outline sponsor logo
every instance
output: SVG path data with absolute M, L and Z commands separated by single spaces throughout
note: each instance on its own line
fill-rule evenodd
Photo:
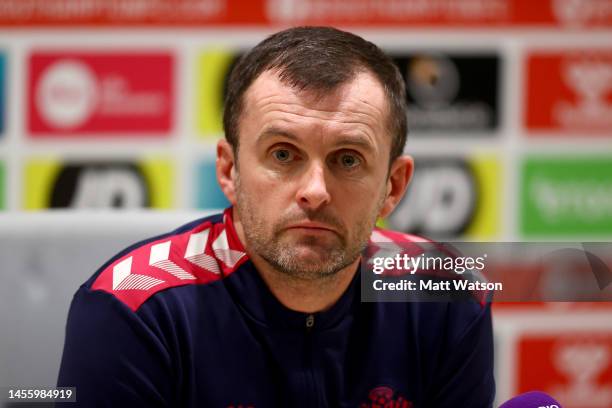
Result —
M 21 0 L 3 0 L 0 4 L 0 25 L 35 25 L 80 26 L 84 25 L 97 26 L 106 26 L 129 25 L 135 26 L 178 25 L 194 25 L 244 22 L 244 15 L 253 14 L 254 8 L 252 4 L 228 0 L 162 0 L 138 2 L 135 3 L 131 0 L 118 0 L 110 2 L 106 0 L 75 1 L 71 0 L 33 0 L 25 2 Z M 233 8 L 228 8 L 228 4 L 236 3 Z
M 498 186 L 500 173 L 497 161 L 493 158 L 473 158 L 469 160 L 461 158 L 438 158 L 416 157 L 415 162 L 415 173 L 406 194 L 388 220 L 389 227 L 403 232 L 421 234 L 438 239 L 461 236 L 480 238 L 492 237 L 497 233 L 499 198 Z
M 368 395 L 368 401 L 360 404 L 358 408 L 413 408 L 414 404 L 406 399 L 398 393 L 394 392 L 392 388 L 385 386 L 380 386 L 371 390 Z
M 612 19 L 612 2 L 608 0 L 552 0 L 552 8 L 553 14 L 558 21 L 567 26 L 576 27 L 586 25 L 607 25 Z
M 563 130 L 609 134 L 612 129 L 612 51 L 569 55 L 533 55 L 528 59 L 527 127 L 534 130 Z
M 216 171 L 215 160 L 211 158 L 211 159 L 201 161 L 197 167 L 197 173 L 195 190 L 196 192 L 196 207 L 203 209 L 222 209 L 228 207 L 230 204 L 221 189 L 216 178 Z
M 70 60 L 64 60 L 51 65 L 44 73 L 37 88 L 35 104 L 42 117 L 49 125 L 61 129 L 69 129 L 81 126 L 90 117 L 98 103 L 98 85 L 95 76 L 88 66 L 78 61 Z
M 541 389 L 554 396 L 568 406 L 596 408 L 612 407 L 612 333 L 600 332 L 587 333 L 582 332 L 569 336 L 560 335 L 527 336 L 519 341 L 519 366 L 518 375 L 519 393 L 535 389 Z
M 126 132 L 168 132 L 171 128 L 173 101 L 172 57 L 168 54 L 62 54 L 34 53 L 30 59 L 29 129 L 34 136 L 57 134 L 94 133 L 119 133 L 122 138 Z
M 172 201 L 171 190 L 171 171 L 170 164 L 163 160 L 144 161 L 139 163 L 110 161 L 106 162 L 72 162 L 64 163 L 47 160 L 32 160 L 26 166 L 26 183 L 24 205 L 26 209 L 63 208 L 83 209 L 100 208 L 169 208 Z
M 521 231 L 525 236 L 533 235 L 612 234 L 612 157 L 595 156 L 588 158 L 565 157 L 527 158 L 523 164 L 522 173 L 521 220 Z
M 594 341 L 587 341 L 583 343 L 572 343 L 558 346 L 554 352 L 554 363 L 557 369 L 568 378 L 567 384 L 555 384 L 551 393 L 568 404 L 573 406 L 588 400 L 590 406 L 609 407 L 612 403 L 612 384 L 601 386 L 597 384 L 597 379 L 605 369 L 611 367 L 612 355 L 612 348 L 610 344 Z
M 566 85 L 570 87 L 577 96 L 577 102 L 573 104 L 566 101 L 561 101 L 556 104 L 554 113 L 558 122 L 567 127 L 592 126 L 594 121 L 604 127 L 612 128 L 612 104 L 605 99 L 612 89 L 612 59 L 610 62 L 592 61 L 584 61 L 570 62 L 563 68 L 563 75 Z
M 408 109 L 408 128 L 415 131 L 451 131 L 456 132 L 489 131 L 497 128 L 499 120 L 498 98 L 499 80 L 499 57 L 495 54 L 467 56 L 425 53 L 405 56 L 395 56 L 394 59 L 406 81 Z
M 317 22 L 333 22 L 374 23 L 413 22 L 427 24 L 434 24 L 459 22 L 482 23 L 492 20 L 504 21 L 510 17 L 510 9 L 509 0 L 458 0 L 454 1 L 438 0 L 430 0 L 426 1 L 418 0 L 391 1 L 369 0 L 268 0 L 266 8 L 267 17 L 273 22 L 292 23 Z

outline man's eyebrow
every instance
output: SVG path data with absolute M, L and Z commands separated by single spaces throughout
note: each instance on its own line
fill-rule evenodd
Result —
M 274 127 L 269 127 L 265 129 L 257 136 L 256 143 L 260 143 L 266 139 L 272 137 L 276 136 L 280 136 L 297 141 L 298 137 L 292 133 L 286 130 L 280 128 Z
M 377 149 L 371 142 L 370 139 L 364 136 L 358 135 L 350 136 L 344 135 L 334 142 L 334 145 L 339 146 L 353 146 L 360 147 L 364 149 L 372 151 Z
M 360 135 L 341 135 L 333 144 L 336 146 L 354 146 L 363 148 L 367 150 L 376 150 L 376 146 L 373 145 L 368 137 Z M 299 138 L 294 134 L 287 130 L 275 127 L 270 127 L 265 129 L 257 136 L 256 143 L 260 143 L 266 139 L 272 137 L 279 136 L 299 142 Z

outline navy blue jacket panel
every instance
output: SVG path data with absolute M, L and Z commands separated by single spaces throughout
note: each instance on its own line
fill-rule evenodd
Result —
M 64 351 L 58 381 L 58 386 L 76 386 L 77 406 L 208 407 L 390 407 L 394 408 L 433 407 L 491 407 L 494 399 L 493 354 L 490 305 L 476 302 L 364 303 L 360 302 L 360 272 L 356 274 L 348 289 L 333 307 L 323 312 L 309 314 L 288 310 L 272 294 L 249 259 L 233 228 L 230 209 L 223 214 L 196 221 L 168 234 L 134 245 L 113 258 L 77 291 L 69 313 Z

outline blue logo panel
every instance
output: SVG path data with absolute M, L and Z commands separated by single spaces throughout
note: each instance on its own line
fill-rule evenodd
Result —
M 222 209 L 228 207 L 230 204 L 218 185 L 216 178 L 215 158 L 202 160 L 197 166 L 197 173 L 195 178 L 196 182 L 195 191 L 196 203 L 196 207 L 202 209 Z

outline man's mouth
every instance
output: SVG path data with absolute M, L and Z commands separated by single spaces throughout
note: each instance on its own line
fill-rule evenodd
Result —
M 317 222 L 305 221 L 306 222 L 295 223 L 288 226 L 287 229 L 300 229 L 316 231 L 323 231 L 336 232 L 335 228 L 332 227 L 326 224 Z

